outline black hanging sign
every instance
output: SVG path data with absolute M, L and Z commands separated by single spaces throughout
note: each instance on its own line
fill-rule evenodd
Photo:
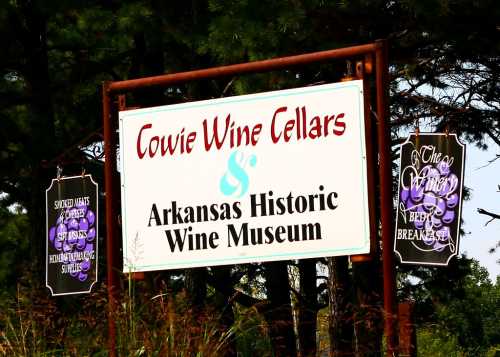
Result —
M 430 265 L 448 265 L 449 260 L 459 252 L 459 232 L 461 213 L 462 194 L 465 152 L 465 145 L 461 144 L 455 134 L 412 133 L 405 142 L 401 145 L 400 168 L 394 250 L 399 256 L 402 263 L 408 263 Z
M 98 234 L 98 226 L 97 222 L 98 210 L 97 196 L 98 186 L 92 179 L 91 174 L 71 177 L 64 177 L 53 179 L 50 186 L 46 191 L 46 285 L 51 291 L 52 295 L 65 295 L 83 293 L 89 293 L 93 285 L 97 280 Z

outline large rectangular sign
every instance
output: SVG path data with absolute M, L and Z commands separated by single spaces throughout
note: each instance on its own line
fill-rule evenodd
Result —
M 329 256 L 360 254 L 370 252 L 363 93 L 362 80 L 340 83 L 120 112 L 120 161 L 122 205 L 124 272 L 143 271 Z

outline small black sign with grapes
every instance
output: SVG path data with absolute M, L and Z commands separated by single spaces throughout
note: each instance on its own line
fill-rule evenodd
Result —
M 52 295 L 65 295 L 83 293 L 89 293 L 93 285 L 97 280 L 97 269 L 98 227 L 97 220 L 98 208 L 97 195 L 98 189 L 97 184 L 92 179 L 91 174 L 71 177 L 64 177 L 53 179 L 51 185 L 46 191 L 46 222 L 47 226 L 46 241 L 46 285 L 51 291 Z
M 401 146 L 400 177 L 399 175 L 397 210 L 394 250 L 399 256 L 402 263 L 407 263 L 431 265 L 447 265 L 450 259 L 458 254 L 464 165 L 465 157 L 465 146 L 459 142 L 456 134 L 418 133 L 412 133 Z

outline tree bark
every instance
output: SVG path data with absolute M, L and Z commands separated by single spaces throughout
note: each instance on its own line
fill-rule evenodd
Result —
M 134 52 L 132 64 L 130 71 L 131 77 L 135 78 L 153 76 L 162 74 L 165 72 L 163 47 L 160 41 L 155 41 L 155 37 L 148 38 L 149 44 L 146 40 L 146 34 L 143 32 L 139 32 L 134 35 Z M 142 107 L 150 107 L 165 104 L 164 88 L 147 88 L 138 90 L 134 93 L 134 97 L 139 105 Z
M 234 289 L 231 277 L 231 266 L 221 266 L 212 268 L 214 277 L 220 284 L 216 284 L 222 288 L 216 291 L 216 307 L 217 311 L 220 311 L 221 316 L 219 324 L 221 333 L 226 333 L 228 330 L 234 323 L 234 318 L 233 305 L 231 299 Z M 235 339 L 231 339 L 229 343 L 228 348 L 220 353 L 220 357 L 233 357 L 237 356 Z
M 343 257 L 328 258 L 329 278 L 328 284 L 329 286 L 329 318 L 330 356 L 338 357 L 339 356 L 354 356 L 353 343 L 353 331 L 352 314 L 350 301 L 351 299 L 351 293 L 349 287 L 349 276 L 348 257 Z
M 382 279 L 381 266 L 379 260 L 375 259 L 369 262 L 357 263 L 353 265 L 353 274 L 356 291 L 356 304 L 354 316 L 355 322 L 356 342 L 356 356 L 380 356 L 382 348 L 383 327 L 382 310 Z
M 269 327 L 270 338 L 274 351 L 275 357 L 295 357 L 297 354 L 296 343 L 290 296 L 290 287 L 286 262 L 271 262 L 265 264 L 265 276 L 266 280 L 265 284 L 267 296 L 269 302 L 268 309 L 264 315 Z
M 55 143 L 54 114 L 50 86 L 47 46 L 47 25 L 45 16 L 40 13 L 34 5 L 26 1 L 19 1 L 17 5 L 18 11 L 13 10 L 9 15 L 10 23 L 19 35 L 25 56 L 25 63 L 22 70 L 26 83 L 27 95 L 30 99 L 29 105 L 30 113 L 27 127 L 31 128 L 30 136 L 31 142 L 26 148 L 28 152 L 26 156 L 30 157 L 28 180 L 31 187 L 26 188 L 30 191 L 30 198 L 27 202 L 27 208 L 31 224 L 31 233 L 32 261 L 38 276 L 37 281 L 45 281 L 43 265 L 44 265 L 45 239 L 41 238 L 45 236 L 45 199 L 44 194 L 50 180 L 51 175 L 40 168 L 41 160 L 53 157 L 55 150 Z
M 317 296 L 317 290 L 316 283 L 317 279 L 316 264 L 316 259 L 304 259 L 299 261 L 300 285 L 300 296 L 298 314 L 298 329 L 300 353 L 301 357 L 312 357 L 316 356 L 316 342 L 317 320 L 318 305 Z
M 207 291 L 206 287 L 207 281 L 207 272 L 206 268 L 202 267 L 203 268 L 194 268 L 185 270 L 185 285 L 186 295 L 187 299 L 194 309 L 201 309 L 205 304 L 206 295 Z
M 203 267 L 204 268 L 194 268 L 185 270 L 185 289 L 187 302 L 190 307 L 189 317 L 191 320 L 191 328 L 185 333 L 189 335 L 188 344 L 188 351 L 189 355 L 196 355 L 198 351 L 198 347 L 203 334 L 202 333 L 202 323 L 206 318 L 205 303 L 207 291 L 207 269 Z

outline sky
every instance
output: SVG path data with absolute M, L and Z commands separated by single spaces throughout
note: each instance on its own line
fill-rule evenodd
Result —
M 489 253 L 490 249 L 495 246 L 500 239 L 500 220 L 494 220 L 485 226 L 486 223 L 490 220 L 489 216 L 479 214 L 476 208 L 482 208 L 490 212 L 500 214 L 500 194 L 498 186 L 500 183 L 500 159 L 497 160 L 485 167 L 484 166 L 498 154 L 500 154 L 500 148 L 492 142 L 488 142 L 489 146 L 488 150 L 483 151 L 472 145 L 467 145 L 466 150 L 466 160 L 464 185 L 472 190 L 470 200 L 463 201 L 462 216 L 464 221 L 462 227 L 467 234 L 462 237 L 459 249 L 461 253 L 465 253 L 468 257 L 473 258 L 479 261 L 481 266 L 486 267 L 490 275 L 490 279 L 495 283 L 497 275 L 500 275 L 500 264 L 496 261 L 500 260 L 500 248 L 493 254 Z

